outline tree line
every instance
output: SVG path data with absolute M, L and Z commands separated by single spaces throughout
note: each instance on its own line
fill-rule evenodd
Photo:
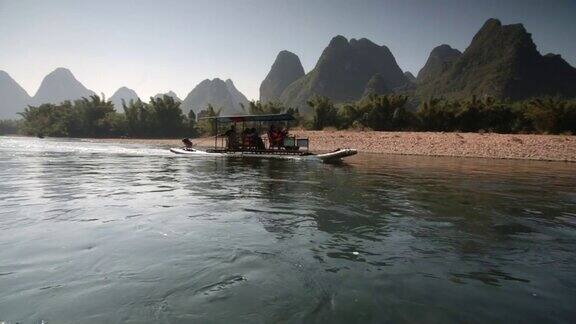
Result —
M 245 112 L 251 114 L 273 114 L 285 112 L 294 115 L 299 125 L 306 129 L 320 130 L 329 127 L 340 129 L 366 129 L 378 131 L 443 131 L 517 133 L 576 133 L 576 101 L 555 97 L 537 98 L 520 102 L 473 97 L 465 100 L 455 100 L 436 98 L 422 102 L 416 110 L 409 109 L 409 97 L 402 95 L 371 95 L 356 102 L 336 105 L 325 97 L 315 97 L 307 102 L 312 112 L 306 116 L 302 116 L 298 109 L 289 108 L 280 103 L 253 101 L 242 107 Z M 210 104 L 196 116 L 192 110 L 186 116 L 180 108 L 180 103 L 169 96 L 150 98 L 149 103 L 138 100 L 123 103 L 121 112 L 116 111 L 112 103 L 97 95 L 74 101 L 66 101 L 60 104 L 45 104 L 27 107 L 19 121 L 0 121 L 0 134 L 15 133 L 60 137 L 125 137 L 158 138 L 191 137 L 215 134 L 214 123 L 201 118 L 218 116 L 221 110 Z
M 60 104 L 44 104 L 37 106 L 28 106 L 22 114 L 23 118 L 20 127 L 20 132 L 29 135 L 37 135 L 59 137 L 120 137 L 124 136 L 149 138 L 154 137 L 174 137 L 195 135 L 196 127 L 196 118 L 193 111 L 186 117 L 180 108 L 180 104 L 168 95 L 161 98 L 150 98 L 148 104 L 139 100 L 132 100 L 128 103 L 123 102 L 123 113 L 117 112 L 112 102 L 95 95 L 79 100 L 73 101 L 65 101 Z
M 72 101 L 65 101 L 60 104 L 44 104 L 37 106 L 29 106 L 20 115 L 24 118 L 19 121 L 0 121 L 0 134 L 13 133 L 20 133 L 37 136 L 64 137 L 117 137 L 160 138 L 193 137 L 207 135 L 214 135 L 217 131 L 211 121 L 203 118 L 219 116 L 221 109 L 209 104 L 196 115 L 192 109 L 186 116 L 180 107 L 180 102 L 169 96 L 158 98 L 151 97 L 148 103 L 139 100 L 132 100 L 127 103 L 123 101 L 122 108 L 123 112 L 116 111 L 112 102 L 95 95 L 80 100 Z M 257 101 L 252 101 L 246 106 L 242 106 L 243 110 L 250 114 L 274 114 L 285 112 L 298 116 L 298 109 L 285 109 L 280 103 L 261 103 Z
M 557 97 L 536 98 L 519 102 L 514 102 L 487 97 L 481 100 L 477 97 L 461 100 L 452 100 L 441 98 L 435 98 L 422 102 L 417 110 L 413 111 L 407 108 L 408 97 L 403 95 L 372 95 L 353 103 L 349 103 L 336 106 L 327 97 L 315 97 L 307 103 L 313 110 L 313 118 L 308 123 L 309 128 L 320 130 L 326 127 L 333 127 L 339 129 L 359 128 L 380 131 L 428 131 L 461 132 L 533 133 L 557 134 L 562 133 L 576 134 L 576 101 Z

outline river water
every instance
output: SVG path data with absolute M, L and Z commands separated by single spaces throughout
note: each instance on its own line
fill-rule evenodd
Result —
M 13 323 L 275 323 L 324 322 L 329 323 L 572 322 L 576 317 L 576 164 L 562 163 L 376 155 L 358 155 L 342 165 L 327 165 L 315 162 L 182 157 L 169 154 L 165 149 L 139 145 L 92 143 L 88 141 L 0 137 L 0 322 Z

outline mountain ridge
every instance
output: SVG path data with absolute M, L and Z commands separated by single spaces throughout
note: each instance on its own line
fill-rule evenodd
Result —
M 44 77 L 38 90 L 32 99 L 33 104 L 39 105 L 46 103 L 58 104 L 67 100 L 74 100 L 93 95 L 95 95 L 94 91 L 88 89 L 79 81 L 75 77 L 69 69 L 60 67 L 51 72 Z
M 131 89 L 124 86 L 118 89 L 109 99 L 114 105 L 116 110 L 118 111 L 123 109 L 122 101 L 123 101 L 127 104 L 132 100 L 136 101 L 136 100 L 140 99 L 136 92 L 132 89 Z
M 482 96 L 488 96 L 500 99 L 521 100 L 539 96 L 559 95 L 569 97 L 576 97 L 576 69 L 569 64 L 558 55 L 553 54 L 541 55 L 532 39 L 532 35 L 528 32 L 522 24 L 515 24 L 503 25 L 499 20 L 492 18 L 487 20 L 473 38 L 470 44 L 458 59 L 453 61 L 447 69 L 428 82 L 420 83 L 418 91 L 420 97 L 443 96 L 451 98 L 465 98 L 473 95 Z
M 416 78 L 416 82 L 420 84 L 431 81 L 446 71 L 453 62 L 462 56 L 462 52 L 446 44 L 442 44 L 442 45 L 435 47 L 431 52 L 424 66 L 418 73 Z
M 247 105 L 248 101 L 242 93 L 236 89 L 233 83 L 230 79 L 224 81 L 219 78 L 211 79 L 205 79 L 193 88 L 183 101 L 181 106 L 184 113 L 188 113 L 192 109 L 196 114 L 206 108 L 208 104 L 213 105 L 215 109 L 221 109 L 221 114 L 243 114 L 244 112 L 240 104 Z
M 284 90 L 280 98 L 283 103 L 291 107 L 306 108 L 305 102 L 315 95 L 325 96 L 336 102 L 343 102 L 357 100 L 361 98 L 369 81 L 375 74 L 379 74 L 388 88 L 392 89 L 403 86 L 409 83 L 389 49 L 385 45 L 380 46 L 365 38 L 348 40 L 343 36 L 339 35 L 332 38 L 328 45 L 323 51 L 313 70 L 291 84 Z
M 305 75 L 304 69 L 298 56 L 290 51 L 282 50 L 277 54 L 276 58 L 267 75 L 260 85 L 260 101 L 263 102 L 275 101 L 279 100 L 283 91 L 292 83 Z
M 0 98 L 3 98 L 0 101 L 0 119 L 13 119 L 18 117 L 18 113 L 23 112 L 25 108 L 30 102 L 31 98 L 24 88 L 19 85 L 7 72 L 0 70 Z

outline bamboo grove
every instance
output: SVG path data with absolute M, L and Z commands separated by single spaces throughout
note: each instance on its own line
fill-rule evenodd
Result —
M 296 116 L 301 128 L 319 130 L 326 128 L 389 131 L 495 132 L 502 133 L 576 134 L 576 101 L 555 97 L 536 98 L 520 102 L 475 97 L 459 100 L 436 98 L 421 102 L 417 109 L 410 109 L 409 97 L 402 95 L 370 95 L 356 102 L 340 104 L 335 104 L 325 97 L 315 97 L 308 101 L 306 113 L 300 115 L 298 109 L 288 108 L 279 103 L 253 101 L 243 108 L 247 114 L 265 114 L 287 112 Z M 220 115 L 220 109 L 209 105 L 198 113 L 198 118 L 192 111 L 186 115 L 181 110 L 180 103 L 171 97 L 151 98 L 147 103 L 140 100 L 123 103 L 121 112 L 117 111 L 112 103 L 96 96 L 65 102 L 58 105 L 48 104 L 27 107 L 18 121 L 0 121 L 0 133 L 16 133 L 60 137 L 123 137 L 160 138 L 191 137 L 214 134 L 213 125 L 200 118 Z

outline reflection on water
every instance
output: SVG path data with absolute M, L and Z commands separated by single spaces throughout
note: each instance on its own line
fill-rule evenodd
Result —
M 120 322 L 345 322 L 522 322 L 529 321 L 568 322 L 575 317 L 576 291 L 576 174 L 574 164 L 371 155 L 359 155 L 343 165 L 327 165 L 311 162 L 248 159 L 192 158 L 169 155 L 164 149 L 139 146 L 0 137 L 0 321 L 63 323 Z

